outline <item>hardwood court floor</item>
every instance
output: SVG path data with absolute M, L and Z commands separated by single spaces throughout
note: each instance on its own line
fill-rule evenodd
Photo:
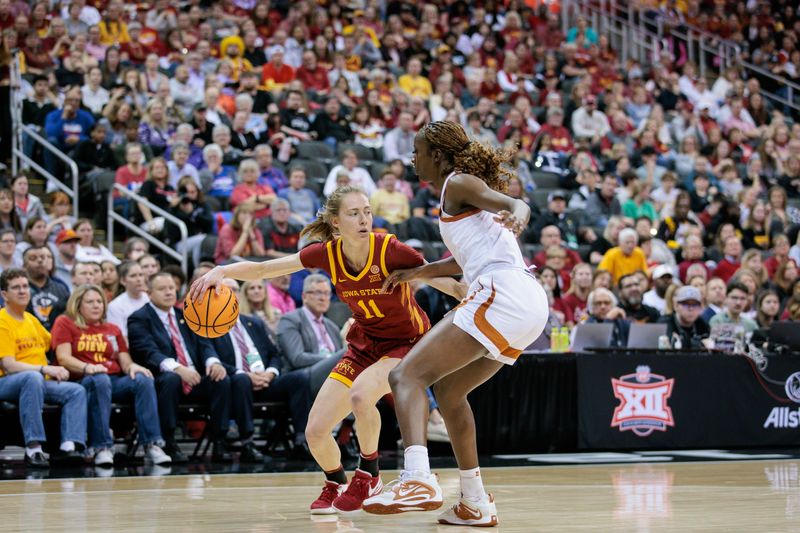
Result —
M 501 525 L 493 531 L 516 532 L 588 531 L 800 531 L 800 460 L 747 462 L 488 468 L 484 470 L 485 481 L 497 498 Z M 307 513 L 307 507 L 320 489 L 320 475 L 313 473 L 212 475 L 91 479 L 30 480 L 0 482 L 0 531 L 81 531 L 258 532 L 410 532 L 415 533 L 476 531 L 470 528 L 436 526 L 436 513 L 414 513 L 384 517 L 360 513 L 356 516 L 324 518 L 314 522 Z M 440 472 L 447 503 L 452 502 L 457 490 L 457 473 L 451 469 Z

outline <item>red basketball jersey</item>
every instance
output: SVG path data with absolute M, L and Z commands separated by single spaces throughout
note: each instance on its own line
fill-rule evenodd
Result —
M 384 281 L 393 270 L 411 268 L 424 264 L 424 259 L 417 251 L 397 241 L 394 235 L 370 233 L 370 257 L 360 273 L 352 273 L 343 252 L 341 239 L 309 245 L 300 252 L 301 263 L 308 268 L 318 268 L 327 272 L 332 278 L 338 297 L 350 307 L 354 318 L 364 333 L 374 338 L 412 340 L 424 334 L 430 327 L 429 319 L 416 302 L 408 284 L 404 282 L 390 294 L 380 293 Z

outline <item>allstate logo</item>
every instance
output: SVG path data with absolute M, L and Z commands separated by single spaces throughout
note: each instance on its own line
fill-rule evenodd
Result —
M 800 403 L 800 372 L 795 372 L 786 379 L 785 386 L 785 392 L 787 397 L 791 400 L 796 403 Z
M 668 426 L 674 427 L 674 421 L 671 409 L 667 404 L 672 392 L 674 384 L 674 378 L 667 379 L 663 376 L 651 373 L 650 367 L 643 365 L 636 368 L 636 373 L 624 375 L 618 379 L 612 378 L 611 382 L 615 397 L 620 400 L 620 404 L 615 408 L 610 427 L 618 427 L 620 431 L 631 431 L 638 436 L 645 437 L 651 434 L 654 430 L 665 431 Z

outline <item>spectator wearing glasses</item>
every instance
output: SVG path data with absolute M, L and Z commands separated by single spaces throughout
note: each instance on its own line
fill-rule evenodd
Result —
M 10 269 L 0 274 L 0 292 L 7 306 L 0 311 L 0 399 L 18 402 L 20 419 L 25 445 L 25 465 L 34 468 L 46 468 L 50 465 L 40 446 L 46 439 L 42 415 L 44 400 L 61 405 L 62 457 L 70 462 L 82 462 L 83 457 L 79 450 L 85 445 L 87 407 L 85 390 L 80 385 L 66 382 L 70 373 L 62 367 L 49 365 L 46 355 L 51 341 L 50 334 L 35 317 L 26 311 L 31 299 L 28 277 L 24 270 Z
M 51 312 L 56 305 L 65 303 L 70 295 L 68 287 L 61 281 L 50 276 L 54 269 L 54 258 L 49 246 L 33 246 L 25 251 L 23 255 L 23 263 L 29 283 L 25 283 L 28 287 L 29 301 L 28 312 L 34 315 L 45 328 L 49 331 L 52 326 Z
M 631 320 L 638 323 L 654 323 L 658 321 L 661 313 L 655 308 L 643 303 L 641 284 L 636 273 L 623 276 L 619 281 L 618 288 L 620 299 L 620 306 Z
M 311 274 L 303 282 L 302 307 L 281 317 L 278 328 L 278 336 L 279 346 L 283 354 L 286 371 L 305 369 L 309 374 L 312 397 L 316 397 L 318 391 L 344 352 L 341 335 L 335 323 L 323 315 L 329 310 L 332 291 L 329 280 L 321 274 Z
M 746 285 L 738 281 L 734 281 L 727 285 L 726 296 L 723 311 L 716 314 L 712 317 L 709 323 L 712 327 L 719 324 L 733 324 L 742 326 L 746 333 L 751 333 L 758 328 L 757 322 L 743 315 L 749 301 L 749 291 Z
M 626 347 L 630 330 L 630 323 L 626 318 L 624 310 L 618 306 L 618 300 L 610 290 L 602 287 L 598 287 L 589 294 L 588 301 L 589 316 L 585 323 L 610 323 L 614 325 L 610 346 L 613 347 Z
M 0 232 L 0 272 L 1 272 L 10 268 L 20 268 L 22 264 L 21 258 L 15 253 L 16 245 L 16 232 L 12 229 L 2 229 Z
M 710 327 L 701 317 L 703 309 L 701 291 L 695 287 L 688 285 L 680 288 L 675 293 L 674 300 L 676 305 L 674 313 L 660 317 L 658 322 L 667 324 L 667 335 L 673 342 L 677 335 L 680 340 L 682 348 L 705 348 L 704 340 L 710 336 Z

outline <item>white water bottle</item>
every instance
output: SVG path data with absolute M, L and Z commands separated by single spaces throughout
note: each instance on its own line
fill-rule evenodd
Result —
M 263 362 L 259 354 L 255 353 L 248 353 L 246 356 L 246 360 L 251 372 L 257 373 L 265 371 L 265 367 Z

